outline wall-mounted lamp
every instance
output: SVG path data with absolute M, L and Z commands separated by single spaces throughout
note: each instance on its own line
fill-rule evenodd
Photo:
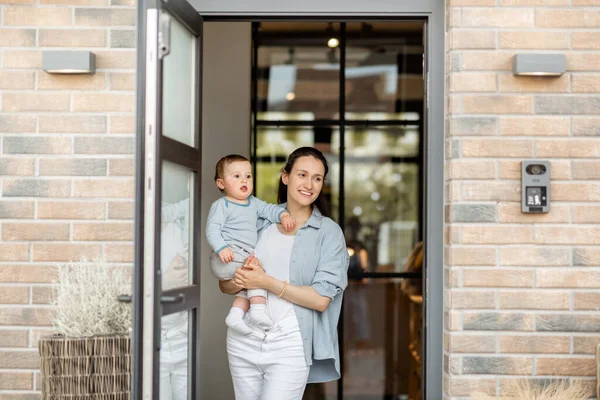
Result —
M 563 54 L 515 54 L 513 61 L 513 74 L 519 76 L 561 76 L 566 70 L 566 56 Z
M 44 51 L 42 55 L 42 69 L 48 73 L 53 74 L 95 74 L 95 54 L 88 51 Z

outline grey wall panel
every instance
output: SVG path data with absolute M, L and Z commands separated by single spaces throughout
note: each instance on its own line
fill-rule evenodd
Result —
M 444 182 L 444 144 L 445 92 L 445 9 L 443 0 L 437 0 L 437 6 L 429 16 L 427 36 L 428 40 L 426 57 L 428 66 L 427 113 L 426 128 L 427 132 L 426 155 L 426 189 L 427 212 L 425 216 L 426 233 L 425 242 L 426 287 L 425 330 L 426 353 L 425 357 L 426 367 L 424 373 L 426 377 L 425 395 L 427 400 L 442 399 L 443 347 L 443 297 L 444 285 L 443 262 Z
M 213 180 L 215 164 L 221 156 L 231 153 L 237 153 L 248 156 L 250 147 L 251 53 L 251 24 L 246 22 L 208 22 L 204 24 L 203 61 L 203 118 L 202 135 L 203 145 L 202 186 L 201 190 L 202 202 L 202 227 L 204 228 L 209 208 L 212 202 L 221 196 L 216 187 Z M 217 280 L 212 276 L 209 266 L 209 255 L 211 250 L 202 231 L 202 243 L 201 247 L 202 263 L 200 278 L 201 282 L 200 337 L 201 367 L 200 399 L 233 399 L 233 390 L 227 362 L 225 317 L 231 305 L 232 297 L 220 293 Z
M 444 4 L 442 0 L 421 0 L 417 1 L 411 0 L 358 0 L 354 1 L 340 0 L 331 0 L 327 1 L 317 0 L 294 1 L 268 0 L 243 1 L 229 0 L 191 0 L 191 4 L 202 14 L 206 15 L 213 14 L 225 14 L 238 15 L 242 14 L 263 15 L 291 13 L 291 14 L 308 15 L 341 13 L 356 14 L 399 13 L 415 13 L 430 12 L 442 5 L 442 12 Z

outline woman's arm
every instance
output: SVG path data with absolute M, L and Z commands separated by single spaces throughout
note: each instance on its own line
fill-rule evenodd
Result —
M 236 273 L 233 280 L 230 282 L 238 287 L 243 287 L 247 289 L 264 289 L 268 290 L 276 295 L 280 295 L 284 287 L 284 282 L 266 274 L 255 258 L 251 255 L 247 260 L 245 268 L 240 268 Z M 330 298 L 319 294 L 312 286 L 298 286 L 287 283 L 287 286 L 283 294 L 282 298 L 300 306 L 321 312 L 325 311 L 331 300 Z
M 307 308 L 322 312 L 326 310 L 331 301 L 330 297 L 322 296 L 311 286 L 298 286 L 288 283 L 284 293 L 281 297 L 297 305 Z M 266 289 L 277 295 L 281 294 L 284 287 L 284 282 L 272 277 L 268 275 L 265 275 L 265 289 Z

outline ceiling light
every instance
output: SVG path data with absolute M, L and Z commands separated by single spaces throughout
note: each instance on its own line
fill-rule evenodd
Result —
M 295 97 L 296 97 L 294 92 L 289 92 L 288 94 L 287 92 L 286 99 L 289 101 L 291 101 L 295 99 Z
M 328 47 L 333 48 L 339 47 L 338 46 L 339 44 L 339 40 L 337 38 L 333 37 L 329 39 L 327 43 Z

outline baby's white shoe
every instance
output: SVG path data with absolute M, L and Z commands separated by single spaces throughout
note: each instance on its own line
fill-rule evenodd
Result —
M 261 329 L 269 328 L 273 326 L 273 322 L 269 315 L 267 314 L 266 310 L 266 306 L 263 304 L 252 304 L 248 312 L 248 316 L 251 323 Z

